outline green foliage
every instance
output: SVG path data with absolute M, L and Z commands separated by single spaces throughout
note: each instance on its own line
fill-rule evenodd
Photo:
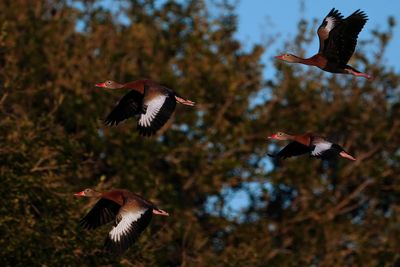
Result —
M 237 26 L 233 5 L 225 3 L 219 7 L 220 15 L 213 18 L 203 1 L 127 1 L 122 15 L 103 8 L 99 1 L 18 1 L 0 1 L 0 4 L 0 30 L 0 167 L 2 204 L 0 208 L 0 265 L 5 266 L 309 266 L 392 266 L 399 263 L 400 186 L 399 181 L 399 75 L 383 64 L 384 52 L 396 23 L 389 18 L 389 30 L 374 33 L 375 39 L 366 45 L 379 51 L 371 58 L 362 56 L 367 46 L 360 48 L 354 62 L 377 78 L 371 82 L 342 75 L 325 74 L 318 69 L 277 63 L 277 77 L 272 81 L 263 81 L 261 58 L 264 48 L 256 46 L 246 53 L 234 36 Z M 108 226 L 88 233 L 78 227 L 78 221 L 94 203 L 74 198 L 73 193 L 87 187 L 105 190 L 117 187 L 129 189 L 157 203 L 172 215 L 167 218 L 154 217 L 150 226 L 132 248 L 120 258 L 112 257 L 101 250 Z M 136 133 L 133 119 L 113 129 L 105 127 L 101 121 L 124 92 L 107 92 L 94 87 L 94 83 L 109 79 L 126 82 L 143 77 L 151 78 L 178 91 L 183 96 L 196 101 L 196 108 L 179 106 L 170 123 L 155 138 L 142 138 Z M 266 136 L 278 130 L 299 133 L 310 131 L 331 135 L 359 160 L 353 163 L 342 159 L 328 164 L 305 157 L 265 166 L 266 152 L 277 148 L 266 143 Z M 227 198 L 225 188 L 234 192 L 244 190 L 251 196 L 250 205 L 236 219 L 226 215 Z M 316 30 L 302 20 L 299 33 L 290 49 L 304 51 Z M 268 186 L 259 190 L 246 189 L 249 183 Z M 262 92 L 269 95 L 265 102 L 253 101 Z M 210 212 L 209 196 L 217 199 Z

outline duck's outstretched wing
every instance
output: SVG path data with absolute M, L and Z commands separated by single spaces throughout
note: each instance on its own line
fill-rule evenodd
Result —
M 269 154 L 267 154 L 271 157 L 283 158 L 284 159 L 294 156 L 297 156 L 302 155 L 308 153 L 310 153 L 310 147 L 307 146 L 297 142 L 291 142 L 275 155 Z
M 324 46 L 322 53 L 329 61 L 336 62 L 341 66 L 345 66 L 350 59 L 354 52 L 357 42 L 358 35 L 366 23 L 368 19 L 367 15 L 363 11 L 357 10 L 351 15 L 339 23 L 330 31 L 328 39 L 325 41 Z
M 115 219 L 118 212 L 120 208 L 120 205 L 113 201 L 107 199 L 101 198 L 80 222 L 80 225 L 84 228 L 89 230 L 94 229 L 111 221 Z
M 140 93 L 134 90 L 132 90 L 124 96 L 115 107 L 109 114 L 105 120 L 104 123 L 109 126 L 118 125 L 122 121 L 141 113 L 142 111 L 143 94 Z
M 151 100 L 145 101 L 144 105 L 145 113 L 141 114 L 140 118 L 138 122 L 138 129 L 140 134 L 145 136 L 149 136 L 154 134 L 168 121 L 175 109 L 176 105 L 175 95 L 171 92 L 167 92 L 154 96 Z
M 134 243 L 149 224 L 151 220 L 152 216 L 152 208 L 142 208 L 134 211 L 128 211 L 124 210 L 119 213 L 116 218 L 115 225 L 109 233 L 107 237 L 105 242 L 105 246 L 106 250 L 114 254 L 121 254 L 126 250 Z
M 324 19 L 318 29 L 317 32 L 319 39 L 319 52 L 320 54 L 324 50 L 325 42 L 328 38 L 331 31 L 332 30 L 343 20 L 343 17 L 341 13 L 337 10 L 333 8 Z

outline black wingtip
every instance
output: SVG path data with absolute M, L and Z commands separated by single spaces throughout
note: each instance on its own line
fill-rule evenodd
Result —
M 118 122 L 113 120 L 105 119 L 103 122 L 104 125 L 109 127 L 116 126 L 120 123 Z
M 110 127 L 112 126 L 116 126 L 125 119 L 119 119 L 116 115 L 114 111 L 112 112 L 103 120 L 103 124 Z
M 334 8 L 332 8 L 328 14 L 327 17 L 334 17 L 340 20 L 344 19 L 343 18 L 343 15 L 339 12 L 340 11 Z
M 104 243 L 104 251 L 115 256 L 119 256 L 123 254 L 128 248 L 129 247 L 124 247 L 122 244 L 118 243 L 114 243 L 108 238 L 107 237 Z
M 334 8 L 332 8 L 328 14 L 328 15 L 332 15 L 333 13 L 338 12 L 338 10 Z
M 83 219 L 79 221 L 79 226 L 84 229 L 89 230 L 90 230 L 90 227 L 85 220 L 83 220 Z
M 276 158 L 276 155 L 275 155 L 268 153 L 267 154 L 268 156 L 274 158 Z
M 351 16 L 360 16 L 360 18 L 366 21 L 369 19 L 366 13 L 360 9 L 359 9 L 354 12 L 353 13 Z
M 85 217 L 79 221 L 79 225 L 82 229 L 89 230 L 93 230 L 100 226 L 101 225 L 100 221 L 97 220 L 95 223 L 90 223 L 86 217 Z
M 137 129 L 138 131 L 141 136 L 149 137 L 153 135 L 158 131 L 150 127 L 142 127 L 139 125 L 138 124 Z

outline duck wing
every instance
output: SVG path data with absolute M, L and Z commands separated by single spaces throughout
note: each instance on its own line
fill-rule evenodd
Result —
M 121 206 L 117 203 L 111 200 L 107 199 L 101 198 L 88 213 L 80 222 L 80 225 L 85 229 L 89 230 L 94 229 L 111 221 L 115 219 Z
M 152 96 L 145 100 L 143 104 L 143 108 L 145 111 L 140 117 L 138 124 L 138 130 L 141 135 L 146 136 L 150 136 L 156 133 L 168 121 L 175 109 L 176 105 L 175 95 L 172 91 L 168 90 L 164 90 L 153 94 Z
M 281 158 L 285 159 L 293 156 L 297 156 L 302 155 L 308 153 L 310 153 L 310 147 L 294 141 L 290 143 L 286 146 L 280 151 L 275 155 L 268 154 L 269 156 L 274 157 Z
M 343 19 L 343 17 L 341 13 L 337 10 L 333 8 L 323 20 L 317 31 L 317 32 L 319 39 L 319 53 L 321 53 L 324 49 L 325 41 L 327 40 L 332 29 L 336 27 Z
M 143 94 L 140 93 L 134 90 L 132 90 L 122 98 L 117 105 L 109 114 L 105 120 L 104 123 L 109 126 L 118 125 L 122 121 L 141 113 L 142 110 Z
M 368 19 L 367 15 L 363 11 L 357 10 L 347 18 L 343 20 L 339 23 L 330 31 L 328 39 L 325 40 L 323 49 L 322 53 L 328 61 L 335 62 L 339 64 L 339 66 L 345 66 L 350 59 L 354 52 L 357 42 L 358 35 L 361 31 Z
M 116 218 L 114 226 L 109 233 L 105 241 L 105 246 L 106 250 L 114 254 L 121 254 L 126 250 L 133 244 L 134 244 L 140 235 L 150 223 L 152 216 L 152 208 L 143 208 L 131 209 L 121 209 Z

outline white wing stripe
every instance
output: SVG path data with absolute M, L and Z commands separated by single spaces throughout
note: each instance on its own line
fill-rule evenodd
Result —
M 157 96 L 148 102 L 147 106 L 146 113 L 141 115 L 139 122 L 139 125 L 146 127 L 150 127 L 152 121 L 158 113 L 163 105 L 165 101 L 168 96 L 164 95 L 161 95 Z
M 109 234 L 110 239 L 114 241 L 115 242 L 119 242 L 124 234 L 127 234 L 130 228 L 132 223 L 135 222 L 140 219 L 141 216 L 145 213 L 147 209 L 143 209 L 136 212 L 127 212 L 122 214 L 122 218 L 118 224 L 112 228 L 112 229 Z
M 314 149 L 311 153 L 311 155 L 315 156 L 319 156 L 325 151 L 331 148 L 332 147 L 332 143 L 328 142 L 323 142 L 315 144 L 315 148 Z
M 334 17 L 329 17 L 331 16 L 325 18 L 325 19 L 327 23 L 326 27 L 325 27 L 328 32 L 330 32 L 333 28 L 335 24 L 336 21 Z

